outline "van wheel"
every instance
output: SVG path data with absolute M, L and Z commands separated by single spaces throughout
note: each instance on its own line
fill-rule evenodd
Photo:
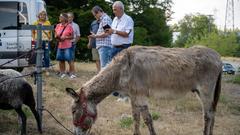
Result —
M 19 72 L 22 72 L 24 68 L 23 67 L 20 67 L 13 69 L 17 71 Z

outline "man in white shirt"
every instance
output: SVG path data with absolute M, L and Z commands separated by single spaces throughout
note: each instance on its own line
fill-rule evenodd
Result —
M 111 34 L 111 44 L 113 45 L 112 54 L 112 58 L 124 49 L 128 48 L 133 42 L 134 30 L 134 23 L 131 17 L 125 14 L 124 11 L 124 6 L 122 2 L 120 1 L 115 1 L 112 7 L 113 11 L 113 12 L 115 15 L 115 17 L 112 23 L 111 28 L 104 30 L 108 33 Z M 128 100 L 127 96 L 125 96 L 117 92 L 112 93 L 114 94 L 112 95 L 121 97 L 117 100 L 120 101 L 126 101 Z
M 133 42 L 134 30 L 134 23 L 131 17 L 124 13 L 124 6 L 122 2 L 120 1 L 115 1 L 112 7 L 113 11 L 113 12 L 115 15 L 115 17 L 112 23 L 111 28 L 105 31 L 111 34 L 111 42 L 113 46 L 112 57 L 113 57 L 118 53 L 124 49 L 128 48 Z
M 72 43 L 72 53 L 73 59 L 70 63 L 69 75 L 71 79 L 76 78 L 75 71 L 75 67 L 74 63 L 75 57 L 75 53 L 77 42 L 79 41 L 80 37 L 80 30 L 79 25 L 74 22 L 73 23 L 74 15 L 72 12 L 69 12 L 68 15 L 68 21 L 71 26 L 72 26 L 73 30 L 73 36 L 74 36 L 72 40 L 71 39 Z

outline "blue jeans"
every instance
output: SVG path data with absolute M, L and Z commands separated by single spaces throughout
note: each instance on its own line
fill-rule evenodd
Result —
M 58 48 L 57 53 L 56 59 L 59 61 L 68 61 L 69 62 L 73 60 L 72 57 L 72 49 L 70 48 L 62 49 Z
M 43 57 L 43 67 L 49 68 L 50 64 L 50 53 L 49 55 L 50 51 L 49 52 L 50 48 L 50 42 L 48 41 L 42 41 L 42 48 L 44 52 Z
M 105 67 L 111 60 L 112 50 L 112 48 L 107 46 L 103 46 L 99 48 L 98 47 L 98 52 L 100 57 L 100 61 L 101 69 Z
M 122 46 L 124 47 L 120 48 L 113 47 L 112 52 L 112 58 L 124 49 L 128 48 L 128 46 L 129 48 L 131 44 L 123 44 Z
M 72 47 L 71 48 L 72 52 L 72 56 L 73 60 L 75 59 L 75 55 L 76 45 L 75 43 L 72 43 Z

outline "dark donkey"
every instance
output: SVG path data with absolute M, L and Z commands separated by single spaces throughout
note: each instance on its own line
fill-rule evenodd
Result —
M 115 90 L 119 90 L 119 92 L 129 96 L 131 100 L 133 118 L 134 120 L 134 135 L 140 135 L 140 131 L 139 127 L 140 123 L 140 114 L 141 114 L 148 128 L 151 135 L 156 135 L 153 124 L 148 105 L 148 97 L 153 97 L 158 98 L 167 94 L 175 96 L 184 96 L 187 92 L 191 91 L 197 94 L 202 104 L 204 119 L 204 128 L 203 135 L 213 135 L 214 120 L 215 112 L 221 89 L 221 83 L 222 63 L 219 54 L 213 50 L 205 47 L 199 46 L 188 48 L 173 48 L 151 47 L 143 47 L 135 46 L 125 50 L 115 57 L 109 65 L 89 81 L 82 86 L 77 93 L 72 89 L 67 87 L 66 91 L 73 97 L 74 101 L 72 107 L 73 119 L 73 123 L 75 127 L 75 134 L 80 135 L 85 134 L 88 129 L 92 126 L 96 118 L 97 112 L 96 106 L 106 97 L 111 94 Z
M 16 109 L 15 110 L 21 119 L 21 135 L 26 135 L 26 122 L 27 118 L 22 109 L 22 105 L 24 104 L 28 106 L 31 110 L 34 115 L 35 118 L 37 123 L 38 129 L 39 132 L 42 133 L 42 128 L 41 128 L 39 115 L 35 108 L 35 102 L 31 85 L 23 78 L 13 78 L 17 76 L 17 74 L 16 76 L 14 72 L 10 73 L 5 73 L 13 76 L 11 77 L 7 75 L 1 74 L 0 75 L 0 109 L 8 110 L 12 109 Z M 10 72 L 12 71 L 10 70 L 9 70 Z M 19 75 L 21 74 L 19 73 L 18 73 Z

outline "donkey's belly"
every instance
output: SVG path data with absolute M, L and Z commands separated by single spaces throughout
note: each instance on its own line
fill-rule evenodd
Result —
M 186 95 L 186 93 L 190 91 L 191 90 L 184 89 L 186 90 L 179 90 L 181 89 L 176 90 L 172 89 L 151 89 L 149 92 L 150 96 L 154 97 L 158 99 L 159 98 L 175 99 L 180 98 Z

